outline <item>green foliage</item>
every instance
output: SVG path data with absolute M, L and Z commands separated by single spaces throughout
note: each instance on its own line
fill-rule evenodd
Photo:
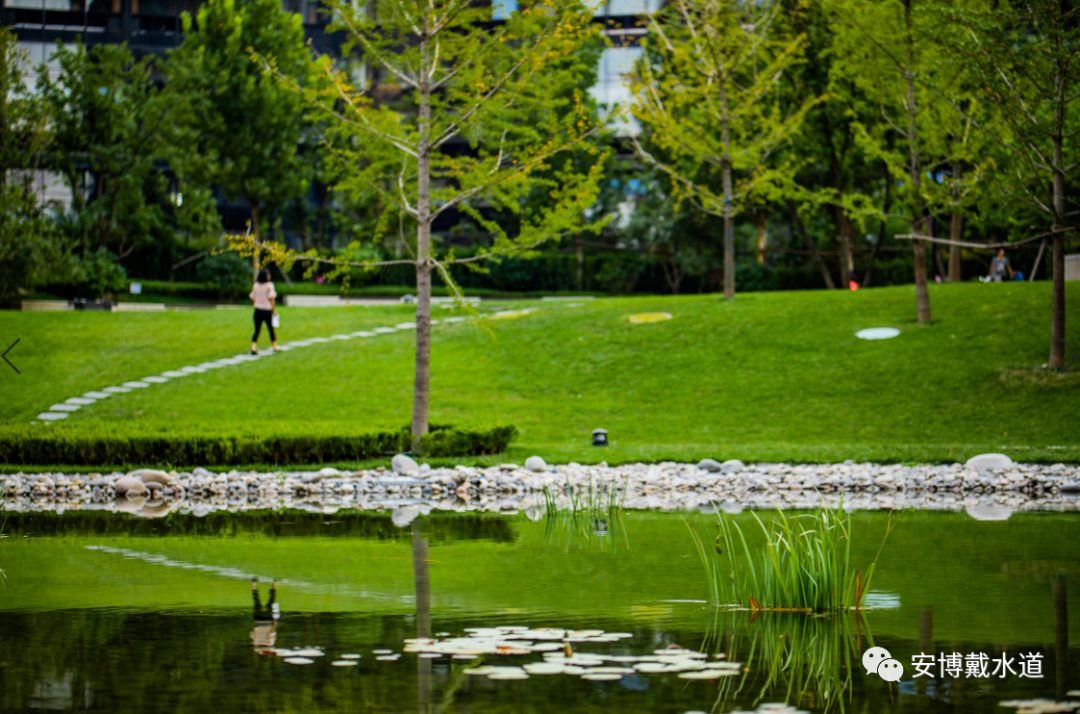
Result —
M 860 572 L 851 561 L 851 516 L 841 510 L 822 509 L 809 514 L 789 515 L 781 511 L 767 524 L 752 513 L 764 544 L 753 552 L 740 524 L 721 513 L 718 523 L 719 532 L 714 545 L 715 556 L 709 552 L 709 548 L 691 531 L 706 569 L 713 598 L 718 604 L 732 602 L 749 605 L 752 610 L 803 611 L 810 613 L 823 613 L 860 608 L 863 595 L 868 591 L 877 558 Z M 882 545 L 892 529 L 891 519 L 887 525 Z
M 309 53 L 305 45 L 301 16 L 284 10 L 277 0 L 214 0 L 201 4 L 196 15 L 183 14 L 184 40 L 180 46 L 169 54 L 165 69 L 166 84 L 191 102 L 191 111 L 184 116 L 186 129 L 196 133 L 187 155 L 177 164 L 178 171 L 203 186 L 218 186 L 229 197 L 246 199 L 251 205 L 255 233 L 270 229 L 284 207 L 305 194 L 311 170 L 303 155 L 305 145 L 310 139 L 300 97 L 263 73 L 252 54 L 272 62 L 280 73 L 301 84 L 307 82 Z
M 8 301 L 39 285 L 69 279 L 72 267 L 63 237 L 43 211 L 33 185 L 50 137 L 43 105 L 39 98 L 28 91 L 21 72 L 30 63 L 26 53 L 19 49 L 15 32 L 0 26 L 0 301 Z
M 232 251 L 211 255 L 200 261 L 196 270 L 196 274 L 200 281 L 213 292 L 214 298 L 236 299 L 247 295 L 251 287 L 251 265 Z
M 751 200 L 779 196 L 787 189 L 790 167 L 776 164 L 775 151 L 798 135 L 804 117 L 820 99 L 811 95 L 784 103 L 779 84 L 785 73 L 804 61 L 805 36 L 779 34 L 773 25 L 782 9 L 774 3 L 718 3 L 699 0 L 683 0 L 668 5 L 650 19 L 645 56 L 633 78 L 633 89 L 640 100 L 631 111 L 647 128 L 644 154 L 671 179 L 676 199 L 688 199 L 710 214 L 721 215 L 727 198 L 735 215 L 746 209 Z M 731 171 L 732 186 L 726 190 L 718 185 L 725 170 Z
M 74 282 L 81 288 L 87 290 L 91 293 L 91 297 L 98 298 L 124 290 L 127 286 L 127 276 L 123 267 L 116 262 L 116 256 L 107 249 L 103 247 L 88 253 L 76 262 Z
M 185 434 L 153 436 L 75 435 L 60 433 L 9 433 L 0 435 L 0 463 L 43 464 L 61 463 L 78 466 L 176 465 L 193 467 L 198 465 L 295 464 L 316 464 L 368 459 L 390 455 L 407 450 L 411 441 L 408 429 L 396 431 L 344 436 L 323 434 L 287 436 L 193 436 Z M 446 427 L 434 429 L 423 443 L 425 456 L 458 456 L 492 454 L 502 452 L 517 433 L 513 426 L 501 426 L 485 431 L 472 431 Z
M 137 249 L 158 241 L 174 241 L 182 233 L 204 234 L 214 223 L 207 210 L 210 194 L 196 186 L 190 188 L 183 182 L 171 182 L 159 162 L 173 163 L 189 149 L 190 135 L 181 128 L 188 106 L 183 94 L 158 88 L 153 76 L 155 69 L 150 56 L 136 61 L 126 45 L 95 45 L 89 48 L 80 43 L 58 46 L 52 58 L 61 68 L 55 76 L 44 68 L 39 69 L 38 87 L 52 133 L 46 165 L 61 174 L 72 195 L 71 208 L 60 216 L 60 224 L 84 256 L 99 248 L 109 250 L 122 260 Z M 184 195 L 182 206 L 177 206 L 174 197 L 178 191 Z
M 332 86 L 307 95 L 311 106 L 326 120 L 332 161 L 339 171 L 338 190 L 355 199 L 379 191 L 381 205 L 391 208 L 381 230 L 391 230 L 405 238 L 404 228 L 427 226 L 440 215 L 454 209 L 465 212 L 481 231 L 485 254 L 517 253 L 551 238 L 583 228 L 583 215 L 594 199 L 598 174 L 597 150 L 583 142 L 596 130 L 594 112 L 585 91 L 593 76 L 597 35 L 588 8 L 572 0 L 552 0 L 513 14 L 506 23 L 491 29 L 489 6 L 471 5 L 460 0 L 444 0 L 415 8 L 403 2 L 382 3 L 376 16 L 348 2 L 333 3 L 337 28 L 345 32 L 345 51 L 362 50 L 368 64 L 385 75 L 390 101 L 375 102 L 366 83 L 332 67 L 327 57 L 318 65 Z M 556 160 L 562 153 L 582 146 L 593 159 L 588 167 Z M 417 215 L 422 182 L 428 207 L 424 216 Z M 434 255 L 438 263 L 453 263 L 452 250 Z M 463 142 L 465 151 L 445 151 L 451 142 Z M 335 101 L 340 110 L 326 113 Z M 544 193 L 544 201 L 527 200 Z

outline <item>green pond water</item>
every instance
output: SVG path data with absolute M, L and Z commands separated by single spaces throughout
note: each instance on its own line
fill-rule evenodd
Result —
M 629 512 L 605 529 L 530 521 L 524 517 L 462 514 L 424 517 L 406 529 L 393 528 L 388 514 L 286 512 L 184 516 L 148 521 L 102 513 L 71 512 L 64 514 L 0 514 L 0 711 L 70 710 L 108 712 L 729 712 L 781 701 L 811 711 L 886 712 L 1005 712 L 1001 700 L 1036 698 L 1061 699 L 1080 686 L 1080 515 L 1053 513 L 1018 514 L 1003 522 L 980 522 L 958 513 L 900 512 L 877 566 L 863 614 L 821 617 L 724 611 L 708 604 L 704 570 L 687 527 L 696 529 L 708 545 L 716 532 L 715 515 Z M 575 651 L 616 656 L 646 655 L 674 644 L 745 664 L 739 676 L 696 682 L 668 672 L 626 674 L 611 681 L 587 681 L 566 673 L 505 682 L 464 674 L 467 667 L 540 662 L 541 654 L 481 657 L 473 661 L 403 655 L 395 661 L 377 661 L 373 649 L 402 651 L 406 638 L 464 634 L 465 628 L 499 626 L 592 629 L 632 634 L 615 642 L 578 642 Z M 1010 659 L 1015 674 L 980 676 L 914 676 L 912 657 L 955 653 Z M 887 524 L 885 513 L 853 513 L 853 560 L 858 566 L 872 560 Z M 905 669 L 896 684 L 864 672 L 861 655 L 870 646 L 885 647 Z M 272 627 L 255 618 L 250 581 L 258 576 L 263 607 L 275 577 L 280 617 Z M 276 648 L 319 648 L 326 653 L 309 664 L 291 664 L 268 652 L 267 636 Z M 361 655 L 355 668 L 331 665 L 344 652 Z M 1041 664 L 1021 677 L 1020 653 Z M 749 513 L 736 519 L 750 527 Z

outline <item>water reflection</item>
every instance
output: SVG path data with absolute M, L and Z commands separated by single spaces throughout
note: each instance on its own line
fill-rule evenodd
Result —
M 274 649 L 276 642 L 278 621 L 280 617 L 280 605 L 276 602 L 277 588 L 277 580 L 271 583 L 268 600 L 265 607 L 261 604 L 257 578 L 253 577 L 251 581 L 251 590 L 253 601 L 253 615 L 254 623 L 250 636 L 255 651 L 261 655 L 272 656 L 276 653 Z

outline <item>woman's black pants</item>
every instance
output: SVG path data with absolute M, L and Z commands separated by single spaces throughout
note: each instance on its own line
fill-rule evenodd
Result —
M 276 337 L 272 322 L 273 311 L 269 310 L 255 309 L 254 311 L 254 330 L 252 342 L 257 342 L 261 331 L 261 327 L 264 321 L 272 341 L 276 341 Z

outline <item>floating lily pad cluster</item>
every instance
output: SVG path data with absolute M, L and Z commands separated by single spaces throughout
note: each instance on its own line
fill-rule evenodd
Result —
M 1000 702 L 1001 707 L 1017 708 L 1017 714 L 1059 714 L 1080 711 L 1080 701 L 1057 701 L 1045 699 L 1031 699 L 1027 700 L 1009 700 Z M 1069 691 L 1067 696 L 1080 696 L 1080 691 Z
M 274 651 L 277 656 L 282 657 L 285 663 L 297 665 L 304 665 L 313 664 L 316 657 L 323 657 L 325 654 L 322 648 L 315 647 L 294 649 L 284 648 L 276 648 Z M 330 663 L 336 667 L 347 667 L 356 666 L 361 655 L 354 653 L 346 653 Z M 397 659 L 401 655 L 396 655 L 393 659 Z M 376 659 L 383 659 L 377 655 Z
M 479 627 L 466 629 L 467 636 L 440 638 L 415 638 L 405 640 L 404 651 L 422 656 L 443 656 L 463 660 L 472 660 L 485 655 L 518 656 L 541 655 L 542 660 L 507 666 L 481 665 L 467 669 L 466 674 L 486 677 L 493 680 L 521 680 L 536 675 L 572 675 L 588 681 L 614 681 L 631 674 L 674 674 L 683 679 L 711 680 L 741 674 L 741 663 L 727 661 L 722 654 L 710 658 L 707 654 L 674 646 L 644 655 L 621 655 L 574 651 L 574 646 L 589 643 L 612 643 L 633 637 L 630 633 L 608 632 L 601 630 L 567 630 L 555 628 L 530 628 L 523 626 L 501 626 L 493 628 Z

